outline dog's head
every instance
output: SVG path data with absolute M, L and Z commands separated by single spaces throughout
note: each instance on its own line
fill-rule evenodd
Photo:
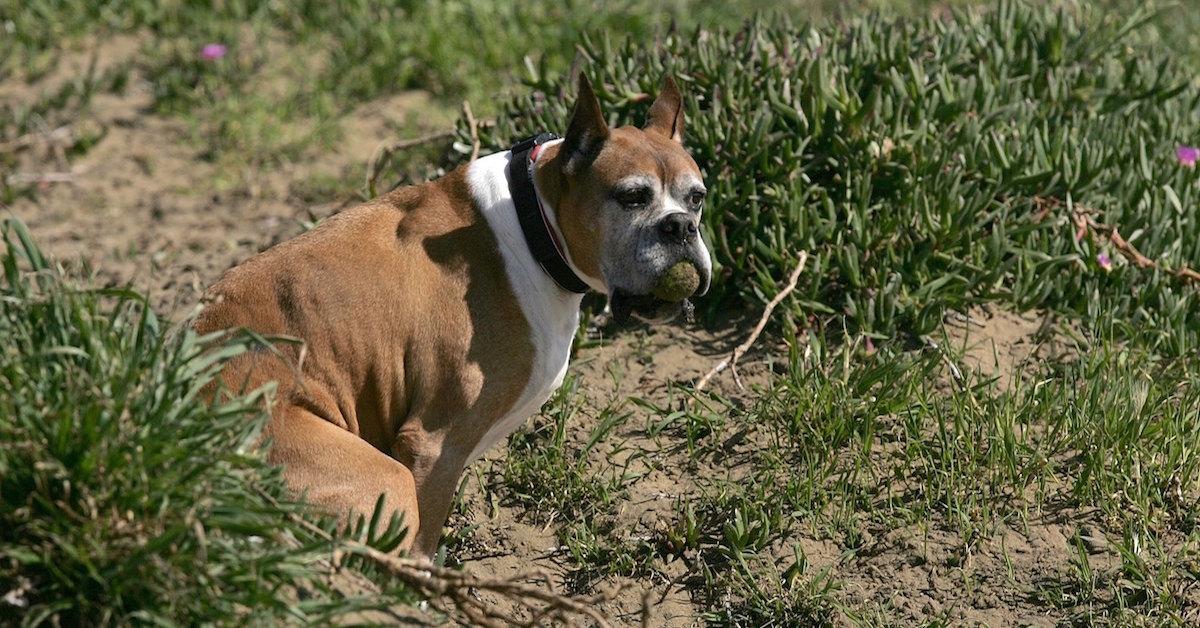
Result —
M 578 97 L 564 141 L 548 149 L 537 172 L 539 190 L 553 210 L 572 262 L 594 287 L 607 293 L 618 320 L 632 312 L 649 319 L 660 319 L 676 315 L 682 305 L 661 301 L 650 296 L 666 271 L 682 260 L 694 264 L 700 279 L 697 294 L 707 291 L 711 276 L 711 259 L 698 227 L 706 193 L 699 168 L 683 147 L 684 117 L 681 96 L 674 80 L 667 76 L 642 128 L 630 127 L 610 128 L 601 112 L 600 105 L 586 76 L 580 73 Z

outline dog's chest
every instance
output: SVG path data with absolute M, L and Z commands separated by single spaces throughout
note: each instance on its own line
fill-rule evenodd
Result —
M 517 401 L 506 414 L 496 419 L 479 441 L 471 455 L 472 460 L 478 458 L 492 446 L 507 436 L 538 410 L 563 381 L 579 319 L 579 307 L 583 296 L 565 292 L 554 283 L 532 257 L 517 220 L 504 172 L 508 161 L 505 152 L 477 159 L 468 170 L 468 183 L 478 208 L 494 232 L 512 291 L 526 320 L 534 349 L 534 356 L 527 382 Z
M 481 456 L 494 445 L 505 438 L 536 413 L 562 383 L 568 366 L 570 350 L 578 322 L 578 305 L 569 311 L 547 312 L 530 312 L 525 308 L 534 337 L 535 354 L 528 382 L 518 400 L 508 412 L 496 421 L 480 440 L 471 456 L 472 460 Z

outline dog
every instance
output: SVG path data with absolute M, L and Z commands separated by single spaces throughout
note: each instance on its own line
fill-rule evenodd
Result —
M 247 351 L 225 364 L 217 381 L 226 391 L 246 390 L 274 382 L 273 408 L 263 433 L 270 461 L 281 466 L 287 486 L 317 506 L 345 517 L 370 516 L 382 494 L 385 517 L 400 513 L 408 533 L 400 548 L 424 559 L 434 556 L 464 468 L 533 415 L 562 382 L 579 321 L 580 301 L 589 290 L 608 295 L 614 317 L 662 320 L 681 308 L 648 296 L 665 272 L 682 260 L 693 264 L 700 279 L 694 294 L 704 294 L 711 279 L 711 258 L 698 228 L 706 192 L 698 165 L 683 147 L 684 111 L 678 86 L 668 74 L 641 127 L 609 128 L 588 78 L 582 72 L 566 136 L 539 135 L 503 152 L 481 157 L 425 184 L 401 188 L 333 216 L 305 234 L 279 244 L 228 270 L 206 293 L 194 326 L 200 334 L 238 329 L 299 339 L 298 343 Z

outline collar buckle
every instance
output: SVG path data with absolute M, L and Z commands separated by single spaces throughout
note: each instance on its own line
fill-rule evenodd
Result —
M 530 152 L 535 147 L 552 140 L 560 139 L 560 136 L 552 133 L 540 133 L 521 140 L 514 144 L 510 149 L 514 157 L 519 153 Z

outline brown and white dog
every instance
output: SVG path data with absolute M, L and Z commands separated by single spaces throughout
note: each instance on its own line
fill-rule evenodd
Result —
M 282 465 L 287 483 L 314 503 L 338 513 L 370 514 L 382 493 L 387 514 L 401 512 L 410 532 L 404 547 L 425 558 L 435 553 L 463 468 L 533 415 L 563 381 L 583 294 L 563 288 L 534 255 L 518 217 L 509 167 L 512 150 L 476 159 L 435 181 L 397 190 L 335 216 L 307 234 L 274 247 L 229 270 L 209 291 L 195 328 L 202 333 L 238 328 L 301 339 L 303 344 L 244 353 L 226 365 L 220 378 L 227 390 L 245 390 L 276 381 L 275 401 L 266 430 L 270 460 Z M 695 264 L 706 291 L 712 262 L 697 229 L 705 191 L 698 167 L 681 145 L 684 122 L 680 93 L 668 76 L 643 128 L 609 128 L 588 80 L 583 75 L 566 138 L 539 145 L 525 164 L 543 228 L 580 285 L 607 294 L 617 315 L 633 310 L 657 317 L 680 306 L 653 302 L 646 297 L 666 270 L 683 259 Z

